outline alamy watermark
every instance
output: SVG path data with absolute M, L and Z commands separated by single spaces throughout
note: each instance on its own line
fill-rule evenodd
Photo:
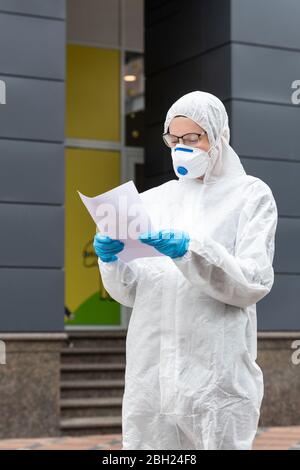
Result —
M 291 85 L 291 88 L 296 90 L 292 93 L 291 98 L 292 104 L 297 105 L 299 105 L 300 103 L 300 80 L 294 80 Z
M 2 80 L 0 80 L 0 104 L 6 104 L 6 83 Z
M 0 365 L 5 365 L 6 363 L 6 345 L 4 341 L 2 340 L 0 340 Z
M 300 339 L 296 339 L 298 340 L 294 340 L 291 345 L 291 348 L 295 350 L 292 354 L 291 357 L 291 361 L 293 365 L 299 365 L 300 363 Z
M 98 229 L 102 235 L 107 235 L 114 239 L 129 239 L 133 240 L 138 238 L 139 234 L 143 232 L 152 232 L 153 239 L 158 237 L 158 232 L 153 229 L 152 221 L 148 215 L 143 204 L 137 203 L 130 203 L 126 195 L 119 197 L 116 205 L 109 203 L 100 203 L 95 209 L 95 219 Z M 163 238 L 181 238 L 180 231 L 170 234 L 167 230 L 175 229 L 176 221 L 180 215 L 180 229 L 183 229 L 187 224 L 190 218 L 190 214 L 181 203 L 174 202 L 169 204 L 168 209 L 168 217 L 165 222 L 164 227 L 166 233 L 163 234 Z M 158 213 L 162 203 L 151 203 L 151 209 L 156 213 Z

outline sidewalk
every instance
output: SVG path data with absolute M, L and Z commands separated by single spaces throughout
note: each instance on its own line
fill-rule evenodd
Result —
M 90 450 L 120 450 L 122 445 L 121 440 L 121 435 L 102 435 L 100 436 L 64 437 L 50 438 L 18 439 L 0 440 L 0 450 Z M 259 429 L 253 448 L 255 450 L 300 450 L 300 426 L 292 427 L 276 427 Z

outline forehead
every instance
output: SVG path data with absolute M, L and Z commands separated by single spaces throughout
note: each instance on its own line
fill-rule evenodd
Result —
M 191 119 L 187 117 L 181 116 L 176 116 L 170 121 L 169 128 L 169 132 L 173 134 L 177 134 L 178 133 L 182 134 L 192 132 L 198 133 L 203 131 L 203 128 L 199 126 L 196 122 Z

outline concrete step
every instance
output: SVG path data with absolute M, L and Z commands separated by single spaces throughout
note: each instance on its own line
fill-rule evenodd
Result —
M 122 397 L 104 397 L 100 398 L 91 398 L 63 399 L 60 401 L 61 413 L 61 419 L 79 418 L 88 417 L 113 416 L 122 416 Z
M 80 380 L 76 381 L 70 380 L 61 382 L 61 398 L 91 398 L 114 397 L 122 397 L 124 393 L 125 380 L 118 379 L 106 380 Z
M 72 380 L 87 380 L 110 379 L 123 379 L 125 375 L 125 362 L 116 363 L 112 362 L 113 363 L 107 363 L 95 364 L 91 363 L 83 364 L 74 364 L 76 363 L 65 364 L 61 366 L 61 381 Z
M 125 382 L 126 354 L 126 330 L 106 330 L 101 331 L 76 331 L 68 332 L 68 341 L 61 354 L 61 399 L 60 403 L 61 413 L 61 431 L 63 435 L 113 434 L 122 432 L 122 404 Z
M 91 347 L 111 347 L 109 346 L 125 347 L 126 341 L 127 330 L 106 330 L 108 331 L 103 330 L 103 331 L 77 331 L 68 332 L 68 342 L 67 347 L 84 347 L 82 348 Z
M 61 420 L 61 433 L 64 435 L 68 435 L 72 436 L 81 435 L 108 434 L 121 434 L 122 430 L 122 421 L 121 417 L 114 417 L 116 416 L 109 417 L 104 416 L 100 417 L 93 417 L 79 418 L 65 419 Z
M 67 348 L 62 350 L 61 359 L 62 364 L 71 363 L 98 363 L 125 362 L 126 352 L 125 347 L 113 347 L 91 348 L 74 348 Z

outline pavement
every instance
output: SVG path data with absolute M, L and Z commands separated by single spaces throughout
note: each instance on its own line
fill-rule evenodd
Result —
M 35 438 L 29 439 L 14 439 L 0 440 L 0 450 L 122 450 L 122 437 L 119 433 L 112 435 L 96 435 L 76 437 Z M 300 426 L 294 426 L 292 427 L 279 427 L 259 428 L 253 446 L 253 450 L 300 450 Z

